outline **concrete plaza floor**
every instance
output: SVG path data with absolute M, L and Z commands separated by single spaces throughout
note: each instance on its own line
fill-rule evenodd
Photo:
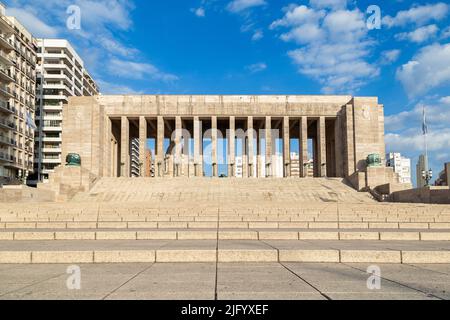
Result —
M 68 290 L 67 281 L 71 275 L 66 272 L 69 265 L 58 264 L 46 265 L 0 265 L 0 299 L 134 299 L 157 300 L 232 300 L 239 299 L 262 300 L 379 299 L 412 299 L 416 300 L 429 299 L 450 299 L 450 264 L 421 265 L 379 264 L 381 275 L 381 281 L 379 290 L 369 290 L 366 283 L 370 276 L 366 271 L 371 264 L 305 263 L 150 263 L 146 264 L 79 264 L 81 275 L 81 290 Z

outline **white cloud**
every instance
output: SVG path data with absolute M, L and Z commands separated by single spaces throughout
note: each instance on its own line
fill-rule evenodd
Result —
M 448 97 L 442 97 L 440 100 L 441 103 L 445 105 L 449 105 L 450 107 L 450 96 L 446 96 Z
M 401 81 L 409 97 L 412 98 L 425 93 L 435 88 L 449 83 L 450 79 L 450 43 L 441 45 L 437 43 L 423 48 L 414 56 L 412 60 L 400 67 L 397 71 L 397 79 Z
M 238 13 L 248 9 L 256 7 L 263 6 L 267 4 L 265 0 L 234 0 L 227 5 L 227 10 L 234 13 Z
M 345 9 L 347 5 L 347 0 L 310 0 L 310 4 L 312 7 L 321 8 L 344 9 Z
M 34 14 L 30 11 L 20 8 L 8 8 L 6 12 L 8 16 L 12 16 L 17 18 L 35 37 L 44 38 L 54 38 L 58 37 L 59 32 L 58 27 L 50 26 L 40 19 Z
M 267 67 L 266 63 L 261 62 L 259 63 L 253 64 L 246 67 L 247 70 L 251 73 L 256 73 L 261 72 L 267 69 Z
M 96 79 L 97 84 L 100 86 L 102 95 L 103 94 L 108 94 L 115 95 L 119 94 L 132 95 L 139 95 L 144 93 L 140 91 L 137 91 L 125 85 L 121 85 L 116 83 L 112 83 L 101 79 Z
M 299 44 L 306 44 L 315 41 L 321 40 L 325 38 L 326 34 L 323 29 L 320 28 L 320 26 L 313 24 L 305 24 L 292 29 L 288 32 L 281 35 L 280 38 L 284 41 L 288 42 L 289 41 L 294 41 Z
M 422 130 L 422 124 L 423 108 L 425 105 L 427 117 L 428 133 L 427 141 L 429 153 L 430 165 L 436 173 L 442 170 L 442 163 L 450 161 L 450 129 L 448 125 L 450 121 L 450 97 L 436 97 L 430 100 L 416 104 L 413 109 L 385 117 L 386 133 L 385 139 L 386 143 L 386 148 L 388 152 L 400 152 L 404 155 L 413 159 L 413 166 L 418 159 L 419 155 L 424 153 L 425 145 Z M 415 171 L 415 166 L 412 167 L 413 171 Z
M 133 79 L 137 79 L 141 80 L 146 78 L 150 78 L 156 80 L 167 82 L 178 80 L 177 76 L 163 72 L 151 64 L 145 63 L 140 63 L 131 61 L 127 61 L 116 59 L 112 59 L 108 64 L 108 71 L 112 74 L 124 78 Z
M 396 35 L 396 38 L 400 40 L 406 40 L 417 43 L 420 43 L 431 40 L 436 36 L 439 30 L 439 28 L 434 24 L 426 26 L 422 27 L 421 27 L 411 32 L 399 33 L 401 34 Z
M 316 1 L 314 4 L 317 9 L 307 7 L 303 5 L 298 6 L 292 5 L 286 8 L 284 17 L 273 22 L 269 28 L 274 29 L 282 27 L 288 28 L 287 32 L 281 34 L 280 38 L 284 41 L 292 41 L 302 46 L 287 53 L 299 68 L 299 72 L 316 80 L 322 85 L 322 91 L 326 93 L 357 91 L 369 79 L 379 75 L 379 68 L 366 61 L 370 55 L 370 48 L 372 44 L 368 37 L 368 32 L 365 21 L 365 15 L 357 9 L 353 10 L 326 10 L 319 9 L 333 2 L 336 8 L 342 7 L 346 2 L 324 1 Z
M 395 17 L 387 16 L 383 17 L 383 24 L 390 28 L 393 27 L 403 27 L 409 24 L 419 25 L 423 25 L 431 21 L 440 21 L 446 17 L 450 9 L 449 5 L 445 3 L 440 2 L 435 4 L 429 4 L 418 6 L 414 6 L 408 10 L 398 12 Z
M 441 37 L 440 35 L 441 39 L 445 39 L 450 38 L 450 26 L 448 27 L 446 27 L 443 31 L 442 29 Z
M 198 17 L 205 17 L 206 13 L 204 8 L 200 7 L 196 9 L 191 9 L 192 12 Z
M 397 61 L 401 53 L 401 51 L 397 49 L 392 49 L 394 50 L 389 50 L 381 52 L 381 63 L 384 64 L 390 64 Z
M 262 30 L 256 30 L 252 37 L 252 41 L 257 41 L 261 40 L 264 36 L 264 34 Z
M 272 29 L 279 27 L 291 27 L 300 26 L 304 24 L 316 24 L 319 20 L 325 16 L 326 12 L 322 10 L 317 11 L 304 5 L 296 6 L 291 7 L 291 10 L 288 9 L 285 15 L 282 19 L 277 20 L 272 23 L 270 27 Z

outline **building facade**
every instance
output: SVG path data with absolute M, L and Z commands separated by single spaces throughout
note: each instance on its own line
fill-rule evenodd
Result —
M 62 141 L 62 118 L 63 106 L 68 103 L 68 98 L 72 96 L 90 96 L 98 94 L 98 87 L 92 78 L 84 67 L 84 62 L 73 48 L 68 41 L 59 39 L 37 39 L 38 50 L 37 85 L 37 115 L 36 119 L 37 133 L 35 139 L 35 171 L 37 180 L 45 182 L 48 178 L 49 173 L 53 172 L 56 167 L 60 166 L 63 161 L 61 157 Z
M 436 186 L 450 186 L 450 163 L 445 163 L 444 166 L 444 170 L 440 172 L 439 176 L 435 183 Z
M 0 179 L 6 182 L 13 180 L 24 180 L 33 169 L 33 163 L 35 103 L 36 53 L 36 43 L 33 37 L 20 23 L 16 18 L 5 16 L 5 7 L 0 4 Z
M 411 160 L 408 158 L 403 157 L 400 153 L 390 153 L 386 155 L 387 162 L 387 166 L 390 167 L 394 168 L 394 172 L 399 175 L 399 182 L 402 183 L 406 184 L 410 184 L 412 183 L 411 174 Z
M 423 171 L 424 172 L 428 170 L 428 161 L 425 155 L 420 155 L 419 158 L 418 162 L 416 166 L 416 174 L 417 188 L 422 188 L 426 186 L 427 186 L 427 184 L 426 180 L 423 175 Z
M 63 157 L 69 153 L 79 153 L 82 159 L 82 168 L 92 176 L 103 177 L 130 177 L 132 172 L 131 153 L 130 145 L 133 139 L 139 138 L 141 163 L 145 163 L 145 149 L 147 145 L 155 145 L 155 177 L 200 177 L 210 170 L 212 177 L 219 177 L 218 165 L 226 165 L 229 177 L 257 178 L 290 177 L 297 171 L 291 169 L 291 153 L 299 153 L 299 160 L 298 178 L 308 176 L 308 154 L 312 155 L 314 177 L 352 177 L 358 183 L 365 180 L 357 174 L 366 170 L 366 157 L 371 154 L 379 154 L 385 163 L 384 124 L 383 107 L 375 97 L 329 96 L 96 96 L 96 97 L 70 97 L 68 107 L 63 109 L 64 128 L 63 135 Z M 237 161 L 240 154 L 236 150 L 239 141 L 244 141 L 245 146 L 241 161 Z M 219 155 L 218 144 L 225 141 L 227 155 Z M 292 139 L 298 139 L 298 150 L 291 150 Z M 277 145 L 281 145 L 282 155 L 276 153 Z M 279 162 L 283 167 L 279 175 L 278 166 Z M 217 161 L 223 158 L 225 163 L 221 164 Z

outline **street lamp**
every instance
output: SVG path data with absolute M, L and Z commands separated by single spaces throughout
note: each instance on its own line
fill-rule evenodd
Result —
M 427 170 L 429 171 L 422 171 L 422 176 L 426 183 L 426 186 L 429 186 L 430 184 L 431 178 L 432 180 L 433 174 L 432 169 Z

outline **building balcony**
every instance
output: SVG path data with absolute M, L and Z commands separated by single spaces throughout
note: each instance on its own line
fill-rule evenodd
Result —
M 3 112 L 9 114 L 14 114 L 14 108 L 8 103 L 10 102 L 0 101 L 0 112 Z
M 47 164 L 61 164 L 61 158 L 43 158 L 42 161 L 42 163 Z
M 60 132 L 62 131 L 62 127 L 54 127 L 44 126 L 42 130 L 45 132 Z
M 7 39 L 2 36 L 0 36 L 0 46 L 6 49 L 11 51 L 15 49 L 13 44 Z
M 5 162 L 10 163 L 14 161 L 14 157 L 13 157 L 8 153 L 0 152 L 0 162 Z
M 0 94 L 8 98 L 14 98 L 14 92 L 9 88 L 5 86 L 0 86 Z
M 13 146 L 17 145 L 16 144 L 15 140 L 5 136 L 0 136 L 0 145 Z
M 0 69 L 0 78 L 3 82 L 10 83 L 16 81 L 12 77 L 9 70 L 8 70 L 1 68 Z
M 46 110 L 58 111 L 62 111 L 63 108 L 62 105 L 43 105 L 43 109 Z
M 0 119 L 0 127 L 1 127 L 11 130 L 16 130 L 16 125 L 12 122 L 5 119 Z
M 64 95 L 43 95 L 42 98 L 46 100 L 63 100 L 68 101 L 68 97 Z
M 12 66 L 13 64 L 12 58 L 8 56 L 4 53 L 0 51 L 0 61 L 4 63 L 4 64 L 8 66 Z
M 54 153 L 58 154 L 62 152 L 62 149 L 60 148 L 43 148 L 42 151 L 44 154 L 56 154 Z
M 62 142 L 62 138 L 60 137 L 43 137 L 42 140 L 44 142 Z M 37 138 L 36 136 L 35 141 L 37 141 L 38 143 L 39 139 L 38 136 Z

